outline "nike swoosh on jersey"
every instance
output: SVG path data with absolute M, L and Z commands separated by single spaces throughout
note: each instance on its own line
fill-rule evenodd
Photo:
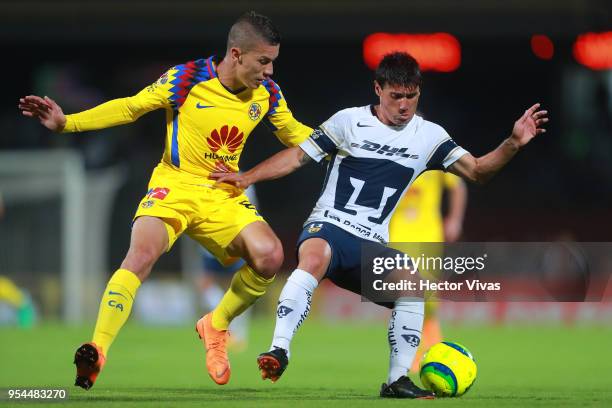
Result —
M 215 106 L 209 105 L 203 105 L 198 102 L 196 105 L 196 108 L 201 109 L 207 108 L 211 108 Z
M 357 127 L 374 127 L 373 125 L 361 124 L 361 122 L 358 122 L 357 125 Z
M 406 326 L 402 326 L 403 331 L 404 330 L 417 332 L 420 333 L 422 332 L 419 330 L 413 329 Z
M 108 295 L 118 295 L 123 297 L 127 299 L 128 298 L 124 295 L 118 292 L 110 291 L 109 290 Z

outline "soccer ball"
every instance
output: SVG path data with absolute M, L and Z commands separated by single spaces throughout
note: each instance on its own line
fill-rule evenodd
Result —
M 463 346 L 457 343 L 451 342 L 441 342 L 431 347 L 423 357 L 420 363 L 420 377 L 421 381 L 426 388 L 432 391 L 439 397 L 459 397 L 469 390 L 476 378 L 477 372 L 477 367 L 474 359 L 471 353 Z

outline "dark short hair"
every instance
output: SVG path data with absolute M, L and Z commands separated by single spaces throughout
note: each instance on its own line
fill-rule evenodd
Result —
M 247 50 L 251 48 L 257 41 L 263 41 L 270 45 L 278 45 L 281 41 L 280 33 L 269 18 L 253 11 L 248 11 L 240 16 L 236 22 L 232 26 L 229 32 L 227 44 L 227 48 L 238 47 Z
M 406 52 L 393 52 L 384 56 L 377 68 L 375 72 L 375 79 L 379 86 L 383 88 L 386 84 L 410 87 L 421 87 L 422 83 L 422 78 L 420 69 L 417 60 Z

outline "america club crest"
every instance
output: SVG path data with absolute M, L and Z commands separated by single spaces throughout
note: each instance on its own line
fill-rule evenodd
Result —
M 262 111 L 261 105 L 255 102 L 250 105 L 249 109 L 248 114 L 251 120 L 255 121 L 258 120 L 261 114 L 261 109 Z

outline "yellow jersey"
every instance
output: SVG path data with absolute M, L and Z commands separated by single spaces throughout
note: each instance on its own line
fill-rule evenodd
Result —
M 441 208 L 443 192 L 445 188 L 455 188 L 461 179 L 453 174 L 437 171 L 427 171 L 419 176 L 399 202 L 390 222 L 390 242 L 444 242 L 443 222 Z
M 208 178 L 210 173 L 219 170 L 238 171 L 238 163 L 247 138 L 258 123 L 265 120 L 282 143 L 288 146 L 298 145 L 312 133 L 312 129 L 302 124 L 294 118 L 278 85 L 269 78 L 256 89 L 248 88 L 234 94 L 219 81 L 216 70 L 216 58 L 212 56 L 172 67 L 154 83 L 133 96 L 113 100 L 86 111 L 66 116 L 65 132 L 73 132 L 99 129 L 132 122 L 147 112 L 161 108 L 165 109 L 167 134 L 165 150 L 160 165 L 167 168 L 178 170 L 182 177 Z

